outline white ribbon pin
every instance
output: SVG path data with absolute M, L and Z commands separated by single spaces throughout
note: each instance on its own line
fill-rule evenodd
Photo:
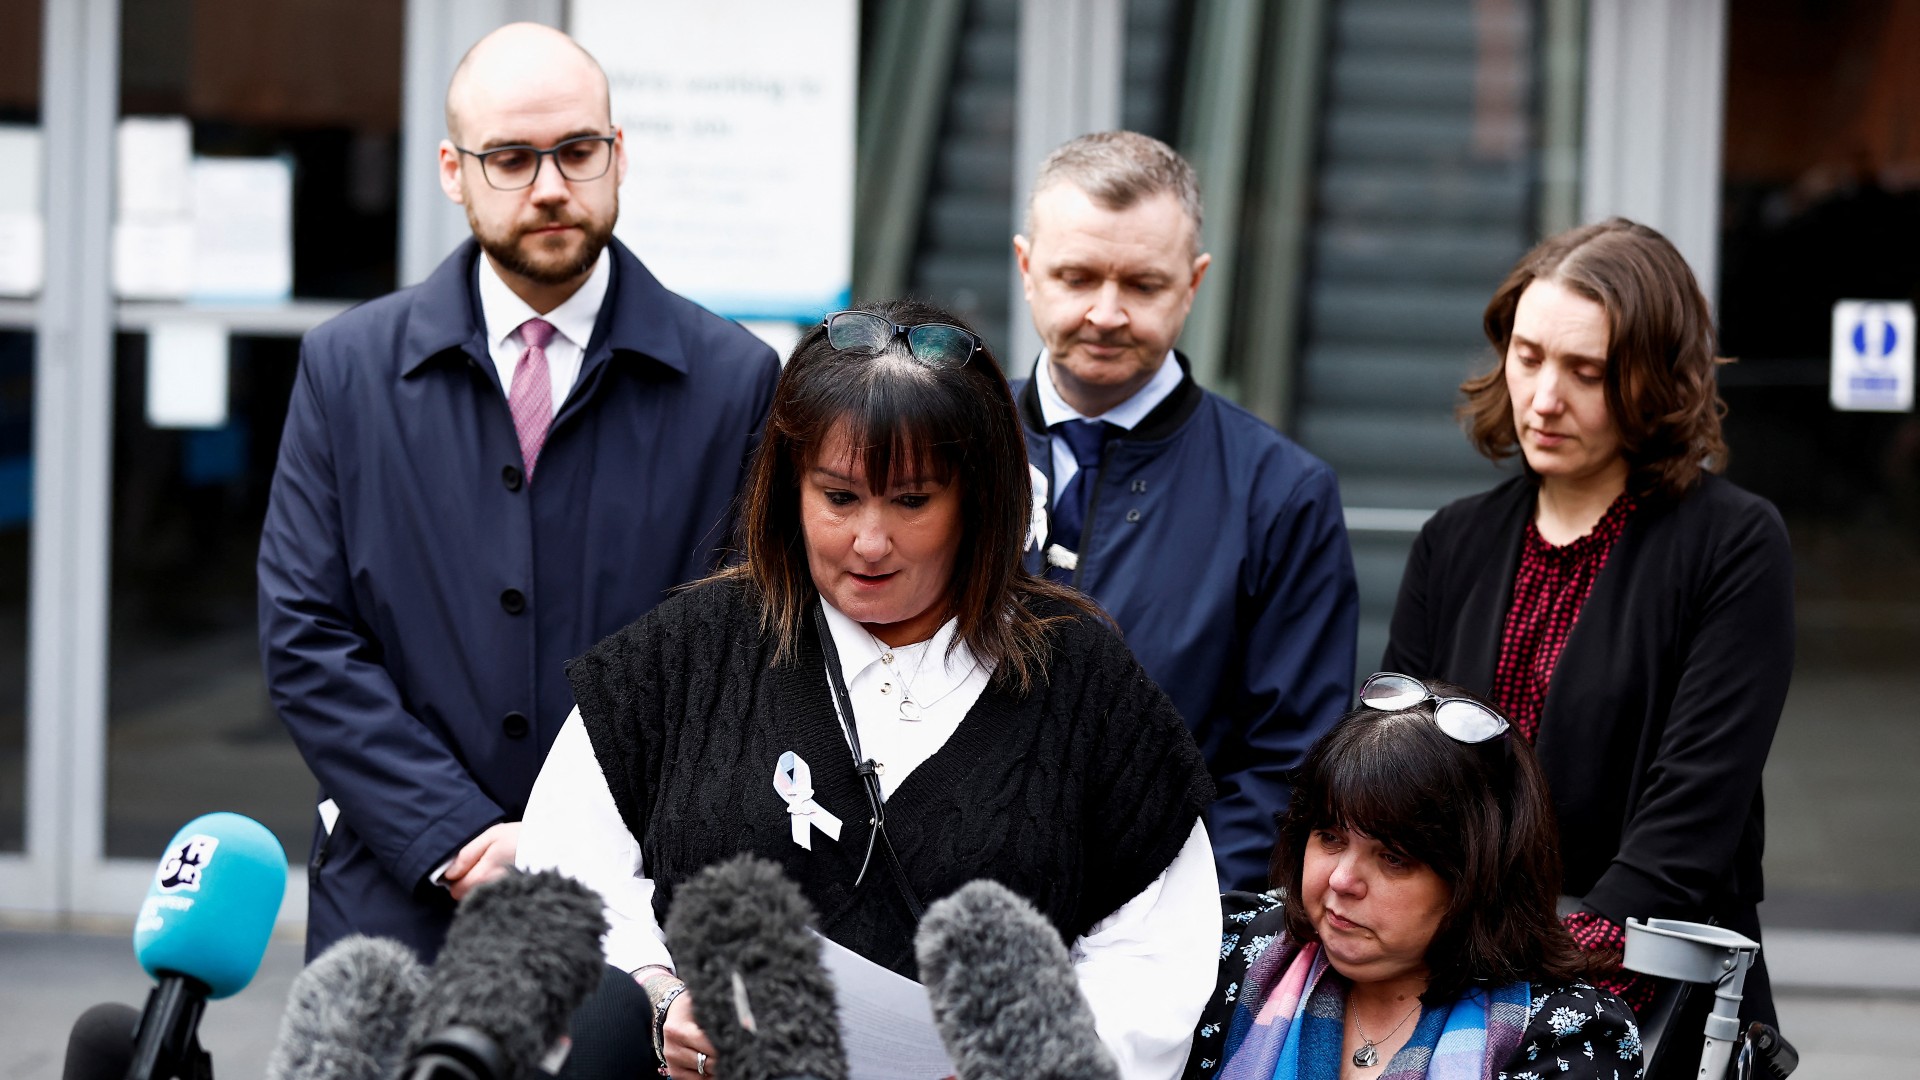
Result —
M 794 843 L 811 851 L 811 831 L 816 828 L 833 840 L 838 841 L 842 826 L 841 819 L 815 802 L 809 766 L 795 752 L 787 751 L 779 758 L 773 780 L 774 789 L 787 803 Z

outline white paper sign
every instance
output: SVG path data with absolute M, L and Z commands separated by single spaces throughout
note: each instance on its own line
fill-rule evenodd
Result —
M 190 291 L 193 266 L 194 232 L 192 219 L 183 217 L 153 221 L 121 221 L 114 225 L 112 278 L 115 292 L 120 297 L 132 299 L 173 300 L 184 299 Z
M 39 214 L 0 210 L 0 296 L 26 297 L 38 294 L 44 283 L 45 266 L 44 221 Z
M 293 281 L 292 252 L 292 168 L 287 160 L 275 158 L 244 159 L 197 158 L 192 165 L 193 272 L 190 293 L 198 301 L 281 301 L 291 296 Z
M 43 140 L 40 130 L 34 126 L 0 125 L 0 190 L 0 296 L 30 296 L 38 293 L 44 282 L 44 222 L 41 199 Z
M 633 3 L 629 0 L 571 0 L 568 29 L 603 65 L 610 79 L 614 121 L 623 128 L 629 163 L 616 232 L 667 286 L 731 318 L 806 321 L 850 302 L 857 23 L 856 0 L 708 0 L 699 4 Z
M 191 125 L 185 117 L 130 117 L 119 121 L 116 149 L 117 179 L 117 216 L 120 221 L 185 218 L 191 211 L 190 178 L 191 156 Z
M 1850 411 L 1904 412 L 1913 410 L 1915 310 L 1911 302 L 1902 301 L 1842 300 L 1833 307 L 1830 401 L 1835 410 Z
M 179 319 L 155 322 L 148 335 L 146 405 L 148 425 L 155 428 L 218 428 L 227 424 L 229 360 L 227 327 L 212 320 Z

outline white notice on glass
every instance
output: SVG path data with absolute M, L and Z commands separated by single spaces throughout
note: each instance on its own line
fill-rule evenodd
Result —
M 0 161 L 8 164 L 0 170 L 0 296 L 31 296 L 39 291 L 44 281 L 44 221 L 41 215 L 42 136 L 38 127 L 19 125 L 0 125 Z
M 843 1044 L 847 1059 L 849 1080 L 941 1080 L 954 1076 L 954 1069 L 936 1029 L 926 988 L 820 935 L 822 964 L 834 981 Z
M 156 428 L 217 428 L 227 424 L 229 359 L 227 326 L 211 320 L 182 319 L 157 321 L 151 328 L 148 340 L 146 415 L 150 426 Z
M 119 122 L 116 147 L 117 179 L 117 217 L 121 222 L 184 219 L 191 213 L 190 168 L 192 149 L 192 126 L 185 117 L 128 117 Z
M 1833 307 L 1830 379 L 1830 402 L 1837 411 L 1907 412 L 1913 409 L 1915 393 L 1915 345 L 1916 319 L 1914 305 L 1908 301 L 1840 300 Z
M 242 159 L 201 158 L 193 162 L 193 273 L 191 291 L 193 299 L 210 302 L 280 301 L 291 297 L 293 282 L 292 229 L 292 168 L 287 160 L 276 158 Z

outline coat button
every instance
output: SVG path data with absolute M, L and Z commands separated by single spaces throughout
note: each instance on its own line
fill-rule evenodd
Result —
M 510 588 L 502 592 L 500 596 L 500 602 L 504 611 L 511 615 L 518 615 L 524 611 L 526 604 L 524 595 L 519 590 Z
M 503 732 L 508 738 L 517 739 L 525 738 L 529 734 L 530 726 L 528 719 L 524 714 L 514 711 L 507 714 L 503 719 L 502 728 Z
M 511 492 L 518 492 L 523 485 L 523 475 L 520 469 L 511 465 L 503 467 L 501 476 L 506 489 Z
M 1125 520 L 1129 523 L 1138 523 L 1142 517 L 1141 511 L 1137 509 L 1130 509 L 1125 516 Z

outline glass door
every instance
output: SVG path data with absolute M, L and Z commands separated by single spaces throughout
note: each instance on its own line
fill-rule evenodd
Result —
M 1732 480 L 1773 500 L 1787 520 L 1795 553 L 1797 658 L 1792 689 L 1765 778 L 1768 822 L 1766 926 L 1920 933 L 1920 791 L 1909 767 L 1920 755 L 1920 561 L 1920 421 L 1911 413 L 1839 412 L 1828 403 L 1834 303 L 1842 299 L 1920 301 L 1920 73 L 1910 49 L 1920 32 L 1920 6 L 1858 0 L 1809 5 L 1797 0 L 1746 0 L 1730 5 L 1721 244 L 1723 351 L 1738 360 L 1721 371 Z

